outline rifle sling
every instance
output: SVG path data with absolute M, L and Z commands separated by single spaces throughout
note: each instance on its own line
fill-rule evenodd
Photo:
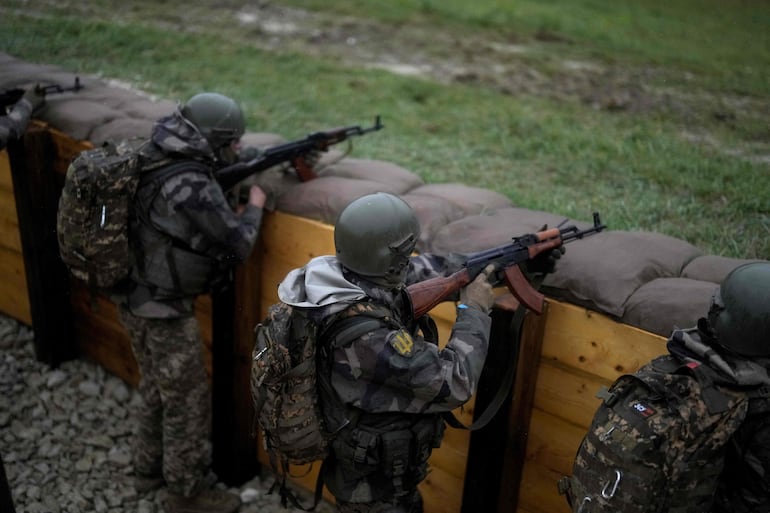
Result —
M 444 419 L 451 427 L 473 431 L 483 428 L 491 421 L 507 398 L 512 388 L 517 368 L 519 348 L 521 344 L 521 335 L 523 323 L 527 309 L 521 303 L 516 310 L 510 325 L 512 342 L 509 346 L 508 366 L 505 374 L 495 395 L 481 414 L 477 415 L 473 422 L 468 425 L 463 424 L 451 411 L 444 414 Z M 535 289 L 539 290 L 545 275 L 538 274 L 531 278 L 531 284 Z

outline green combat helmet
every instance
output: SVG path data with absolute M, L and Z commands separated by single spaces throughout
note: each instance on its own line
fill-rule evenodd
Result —
M 765 357 L 770 356 L 770 341 L 767 336 L 770 331 L 770 262 L 756 262 L 742 265 L 736 268 L 727 275 L 714 295 L 708 314 L 708 320 L 718 343 L 734 353 L 744 356 Z
M 335 225 L 334 237 L 337 257 L 344 267 L 379 284 L 394 287 L 402 283 L 404 279 L 409 258 L 417 242 L 420 232 L 419 223 L 411 207 L 399 197 L 385 193 L 374 193 L 357 199 L 351 203 L 341 212 Z
M 209 143 L 213 150 L 217 151 L 229 145 L 240 138 L 245 130 L 244 115 L 239 105 L 233 99 L 217 93 L 205 92 L 194 95 L 181 109 L 182 116 L 192 123 Z

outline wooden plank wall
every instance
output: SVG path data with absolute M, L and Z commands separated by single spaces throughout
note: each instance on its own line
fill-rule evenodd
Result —
M 558 495 L 556 482 L 564 475 L 570 474 L 575 453 L 601 401 L 594 394 L 603 386 L 609 386 L 620 374 L 632 372 L 651 359 L 666 352 L 665 338 L 617 322 L 603 315 L 569 304 L 549 299 L 549 304 L 535 394 L 518 505 L 518 513 L 568 513 L 569 509 L 563 496 Z
M 3 149 L 0 153 L 0 279 L 2 283 L 0 290 L 0 311 L 28 325 L 32 324 L 31 308 L 27 292 L 27 284 L 14 194 L 10 167 L 7 151 Z

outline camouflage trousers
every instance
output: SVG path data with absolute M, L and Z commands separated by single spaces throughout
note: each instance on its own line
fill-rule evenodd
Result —
M 211 395 L 203 357 L 200 329 L 194 316 L 172 319 L 152 319 L 136 317 L 122 307 L 119 315 L 131 339 L 132 348 L 141 376 L 137 392 L 142 400 L 133 412 L 136 424 L 134 433 L 133 456 L 135 473 L 147 476 L 162 475 L 172 493 L 189 496 L 206 485 L 211 462 Z
M 396 497 L 391 500 L 365 503 L 353 503 L 336 500 L 337 510 L 341 513 L 423 513 L 423 503 L 421 495 L 418 489 L 411 493 L 404 496 Z

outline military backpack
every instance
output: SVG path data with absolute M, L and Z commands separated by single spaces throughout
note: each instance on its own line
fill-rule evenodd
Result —
M 133 138 L 116 142 L 110 141 L 99 147 L 82 152 L 74 158 L 68 168 L 57 212 L 57 236 L 61 258 L 74 277 L 85 281 L 94 289 L 108 289 L 117 285 L 129 274 L 133 261 L 129 240 L 129 222 L 135 195 L 143 173 L 162 168 L 168 169 L 172 161 L 156 150 L 152 151 L 152 144 L 146 139 Z
M 695 363 L 684 364 L 674 356 L 665 355 L 655 359 L 634 373 L 620 376 L 609 389 L 600 394 L 602 401 L 578 449 L 571 476 L 559 480 L 559 491 L 565 495 L 574 513 L 701 513 L 710 511 L 717 482 L 723 470 L 727 443 L 746 417 L 750 396 L 742 390 L 716 385 L 707 366 Z
M 290 465 L 300 465 L 323 460 L 328 454 L 329 445 L 334 434 L 349 424 L 351 420 L 345 406 L 332 389 L 329 377 L 330 344 L 342 345 L 388 323 L 390 313 L 386 308 L 372 305 L 351 316 L 322 320 L 314 318 L 314 309 L 298 308 L 280 302 L 269 306 L 267 317 L 255 327 L 255 340 L 252 356 L 250 384 L 255 411 L 255 418 L 261 430 L 264 445 L 274 470 L 283 478 L 281 493 L 284 504 L 288 498 L 296 507 L 303 509 L 285 486 L 285 478 L 290 472 Z M 316 497 L 316 504 L 320 496 L 319 488 Z M 325 400 L 327 408 L 320 405 Z M 322 486 L 319 475 L 318 487 Z

